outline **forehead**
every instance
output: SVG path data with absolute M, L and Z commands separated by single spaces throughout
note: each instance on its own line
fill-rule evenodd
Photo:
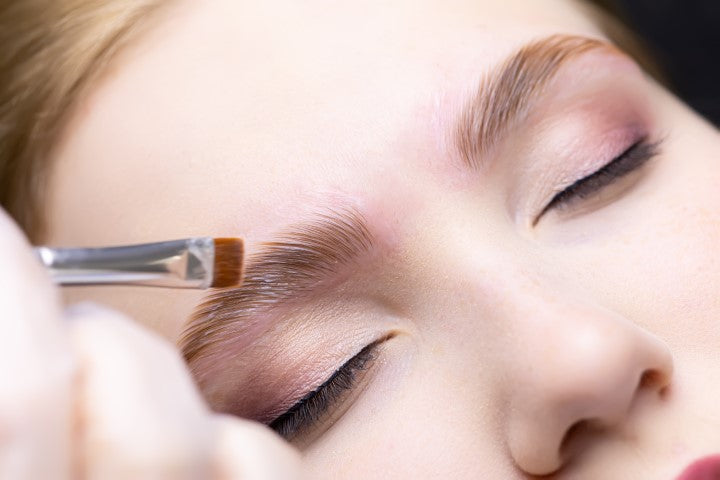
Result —
M 125 50 L 89 98 L 76 111 L 52 159 L 54 167 L 47 195 L 48 243 L 59 245 L 113 245 L 195 236 L 242 236 L 250 247 L 314 211 L 318 203 L 359 207 L 371 222 L 384 215 L 386 224 L 421 209 L 423 203 L 447 193 L 438 189 L 436 172 L 449 168 L 444 135 L 461 103 L 489 68 L 525 42 L 554 33 L 597 35 L 596 27 L 568 0 L 456 0 L 373 2 L 185 0 L 134 46 Z M 68 300 L 90 298 L 119 308 L 174 339 L 200 297 L 199 293 L 145 291 L 131 288 L 68 292 Z
M 50 235 L 68 242 L 86 241 L 109 242 L 144 240 L 147 235 L 227 234 L 228 227 L 260 236 L 273 229 L 300 205 L 313 204 L 312 196 L 362 196 L 368 185 L 377 185 L 390 174 L 421 166 L 443 168 L 443 135 L 457 105 L 489 67 L 526 41 L 551 33 L 596 34 L 593 26 L 572 2 L 564 0 L 346 2 L 309 1 L 241 2 L 230 0 L 182 3 L 137 46 L 127 51 L 72 122 L 58 154 Z M 79 209 L 98 226 L 113 218 L 113 226 L 88 232 L 68 228 Z M 97 202 L 89 208 L 86 198 Z

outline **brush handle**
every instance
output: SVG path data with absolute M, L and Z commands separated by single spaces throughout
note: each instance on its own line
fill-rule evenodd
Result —
M 110 284 L 143 285 L 180 288 L 208 288 L 213 281 L 214 243 L 212 237 L 202 237 L 154 243 L 103 248 L 66 248 L 38 247 L 34 250 L 42 262 L 47 268 L 56 284 L 64 285 L 106 285 Z

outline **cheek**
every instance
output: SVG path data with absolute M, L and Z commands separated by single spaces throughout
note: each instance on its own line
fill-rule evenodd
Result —
M 660 178 L 656 203 L 645 206 L 650 210 L 642 242 L 637 247 L 638 264 L 645 270 L 646 288 L 655 290 L 656 309 L 659 318 L 673 322 L 679 336 L 687 342 L 692 335 L 701 343 L 708 340 L 707 334 L 716 336 L 716 323 L 720 318 L 720 303 L 717 298 L 720 291 L 720 173 L 720 163 L 717 159 L 720 151 L 720 143 L 716 134 L 708 130 L 698 121 L 689 120 L 690 128 L 672 134 L 673 139 L 668 141 L 665 154 L 666 162 Z
M 660 317 L 672 322 L 686 340 L 690 334 L 700 339 L 717 331 L 716 323 L 720 318 L 720 303 L 717 298 L 720 291 L 720 203 L 715 196 L 703 196 L 697 189 L 692 203 L 670 207 L 666 210 L 667 222 L 655 231 L 655 238 L 647 240 L 647 248 L 637 262 L 645 265 L 647 287 L 655 290 L 654 298 Z
M 485 392 L 467 370 L 445 368 L 449 360 L 420 344 L 419 349 L 407 371 L 397 378 L 394 371 L 386 389 L 374 387 L 363 403 L 373 408 L 360 408 L 356 416 L 324 446 L 308 453 L 305 458 L 312 470 L 309 478 L 512 478 L 512 468 L 498 446 L 497 428 L 493 426 L 496 408 L 484 400 Z

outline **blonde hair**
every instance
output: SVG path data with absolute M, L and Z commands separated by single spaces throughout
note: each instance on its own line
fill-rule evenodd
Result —
M 120 49 L 137 38 L 149 25 L 149 19 L 156 18 L 159 7 L 173 3 L 168 0 L 4 0 L 0 6 L 0 117 L 0 203 L 24 230 L 32 241 L 40 243 L 45 233 L 45 221 L 43 209 L 44 195 L 52 166 L 49 161 L 51 151 L 72 111 Z M 636 58 L 650 73 L 657 73 L 633 35 L 610 15 L 585 0 L 580 0 L 611 40 Z
M 160 7 L 169 2 L 160 0 L 7 0 L 0 5 L 0 122 L 0 203 L 35 242 L 45 234 L 42 207 L 46 181 L 50 173 L 49 154 L 73 108 L 119 50 L 139 34 Z

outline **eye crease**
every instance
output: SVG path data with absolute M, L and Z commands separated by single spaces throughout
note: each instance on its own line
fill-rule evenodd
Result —
M 321 423 L 330 415 L 330 411 L 344 400 L 344 395 L 354 388 L 362 374 L 371 366 L 377 357 L 379 345 L 390 337 L 385 337 L 369 344 L 348 360 L 320 385 L 306 394 L 287 410 L 269 423 L 270 427 L 286 439 L 291 441 L 308 432 Z M 537 218 L 536 222 L 546 213 L 552 209 L 571 206 L 575 203 L 589 198 L 606 188 L 619 179 L 639 169 L 659 153 L 660 142 L 650 142 L 647 137 L 643 137 L 627 148 L 624 152 L 596 171 L 576 181 L 555 195 Z
M 323 419 L 332 407 L 342 400 L 343 394 L 350 390 L 357 384 L 358 376 L 370 368 L 377 357 L 377 347 L 391 337 L 384 337 L 366 346 L 339 368 L 324 382 L 319 386 L 305 395 L 284 413 L 271 422 L 269 426 L 286 439 L 291 440 L 314 426 Z
M 538 216 L 534 223 L 536 224 L 543 215 L 553 209 L 561 207 L 568 207 L 578 201 L 586 199 L 599 192 L 621 178 L 637 170 L 658 154 L 660 142 L 649 142 L 645 136 L 633 144 L 620 155 L 598 170 L 591 174 L 576 181 L 555 195 Z

